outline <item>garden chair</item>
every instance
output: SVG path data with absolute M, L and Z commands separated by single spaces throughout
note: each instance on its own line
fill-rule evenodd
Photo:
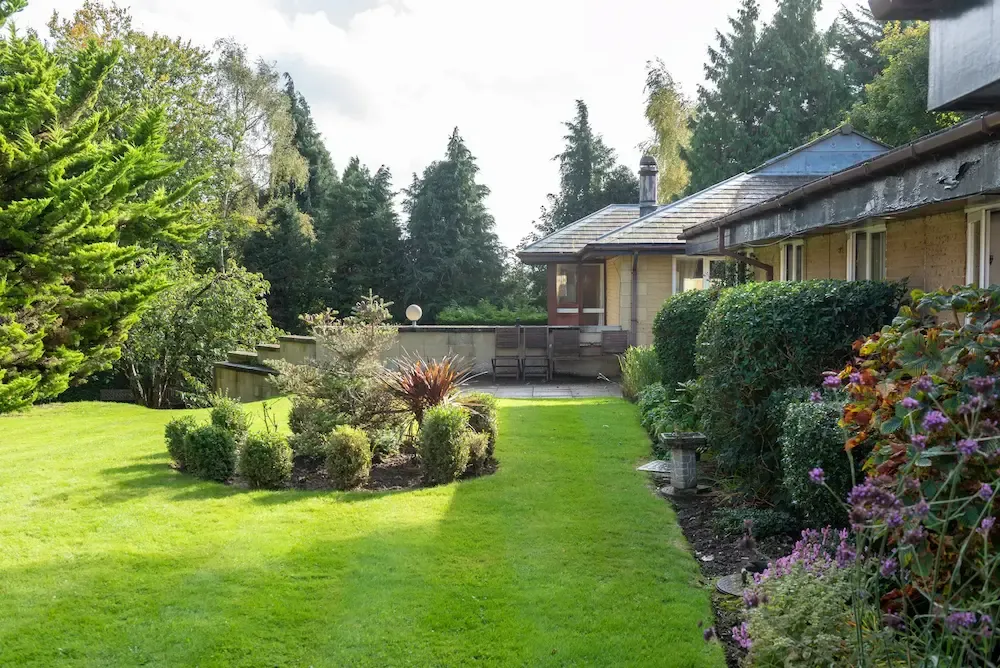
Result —
M 553 330 L 550 378 L 555 376 L 557 362 L 561 360 L 566 361 L 579 360 L 581 356 L 580 341 L 580 330 L 575 328 L 570 329 L 559 329 Z
M 628 342 L 629 332 L 620 330 L 604 330 L 601 334 L 601 354 L 607 356 L 617 356 L 625 353 L 628 346 Z
M 493 379 L 495 383 L 498 375 L 512 376 L 516 379 L 520 377 L 521 371 L 520 348 L 520 336 L 519 327 L 497 327 L 495 334 L 495 350 L 492 362 Z
M 548 381 L 550 377 L 550 368 L 548 338 L 548 327 L 525 327 L 524 332 L 524 354 L 522 360 L 522 374 L 525 379 L 529 377 L 541 377 Z

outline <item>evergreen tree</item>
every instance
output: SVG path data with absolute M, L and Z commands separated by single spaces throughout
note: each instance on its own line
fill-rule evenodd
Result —
M 33 33 L 24 37 L 9 31 L 0 42 L 0 195 L 0 412 L 10 411 L 59 394 L 71 383 L 109 366 L 120 354 L 120 347 L 142 310 L 166 285 L 163 262 L 152 255 L 149 247 L 156 239 L 189 240 L 201 231 L 188 221 L 188 211 L 177 204 L 189 195 L 191 183 L 170 191 L 155 187 L 181 167 L 164 153 L 167 131 L 163 110 L 139 112 L 124 136 L 114 136 L 111 114 L 93 109 L 103 81 L 119 57 L 117 49 L 105 50 L 92 40 L 77 55 L 66 69 Z M 25 4 L 24 0 L 0 0 L 0 25 Z
M 677 86 L 662 60 L 658 60 L 647 64 L 646 99 L 645 115 L 654 135 L 644 148 L 646 152 L 655 157 L 658 165 L 658 199 L 662 202 L 669 202 L 684 192 L 691 175 L 681 153 L 690 143 L 691 105 Z
M 439 310 L 452 302 L 464 305 L 477 304 L 481 299 L 495 300 L 500 288 L 503 271 L 503 249 L 494 231 L 495 223 L 484 202 L 490 190 L 476 181 L 478 167 L 456 128 L 449 139 L 445 158 L 428 166 L 406 191 L 405 209 L 408 214 L 408 259 L 410 267 L 409 282 L 407 287 L 408 299 L 420 304 L 431 322 Z
M 830 35 L 834 54 L 840 62 L 845 80 L 853 95 L 858 96 L 863 92 L 865 86 L 875 78 L 886 65 L 886 61 L 879 52 L 876 45 L 883 37 L 885 23 L 876 19 L 866 4 L 857 4 L 853 10 L 842 5 L 837 19 L 831 27 Z

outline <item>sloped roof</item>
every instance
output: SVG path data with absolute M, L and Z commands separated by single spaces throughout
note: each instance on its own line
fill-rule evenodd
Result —
M 559 254 L 574 254 L 582 251 L 586 244 L 639 218 L 639 204 L 611 204 L 552 233 L 521 250 L 519 254 L 524 256 Z

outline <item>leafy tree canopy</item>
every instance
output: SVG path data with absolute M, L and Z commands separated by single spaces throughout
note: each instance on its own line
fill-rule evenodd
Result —
M 689 146 L 691 133 L 690 126 L 692 107 L 680 90 L 662 60 L 647 63 L 646 100 L 645 115 L 654 135 L 644 148 L 646 152 L 656 158 L 659 170 L 657 195 L 660 202 L 669 202 L 684 192 L 690 178 L 690 173 L 681 153 Z

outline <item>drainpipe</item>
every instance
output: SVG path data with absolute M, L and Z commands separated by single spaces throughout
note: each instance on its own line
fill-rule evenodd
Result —
M 637 300 L 638 278 L 638 260 L 639 256 L 638 252 L 633 252 L 632 259 L 631 286 L 631 303 L 630 308 L 631 318 L 631 322 L 629 339 L 631 345 L 637 345 L 638 321 L 638 304 Z
M 774 281 L 774 269 L 773 265 L 766 264 L 754 258 L 727 249 L 725 242 L 725 227 L 721 226 L 718 229 L 718 247 L 717 254 L 721 256 L 732 258 L 758 268 L 763 269 L 766 273 L 766 281 Z

